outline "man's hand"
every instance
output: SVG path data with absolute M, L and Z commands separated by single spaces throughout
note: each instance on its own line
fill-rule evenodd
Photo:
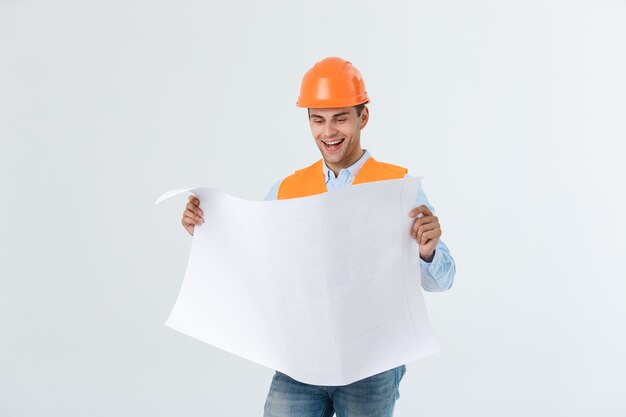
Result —
M 411 235 L 419 245 L 419 252 L 422 259 L 427 262 L 431 262 L 440 237 L 442 233 L 439 223 L 438 217 L 434 216 L 430 210 L 424 205 L 422 205 L 408 212 L 411 218 L 417 217 L 414 222 L 411 231 Z
M 204 223 L 203 212 L 199 207 L 200 203 L 199 199 L 193 195 L 189 195 L 189 201 L 183 214 L 182 220 L 182 224 L 189 234 L 193 236 L 195 225 Z

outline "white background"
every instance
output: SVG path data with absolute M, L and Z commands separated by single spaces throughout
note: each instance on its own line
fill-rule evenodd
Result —
M 0 416 L 260 416 L 273 371 L 213 348 L 163 326 L 181 285 L 191 240 L 180 225 L 183 198 L 154 207 L 155 197 L 172 188 L 209 184 L 248 199 L 261 199 L 275 181 L 319 158 L 303 110 L 295 107 L 301 77 L 315 62 L 329 55 L 350 59 L 363 74 L 371 100 L 371 122 L 362 133 L 362 143 L 377 159 L 408 167 L 413 175 L 424 175 L 424 187 L 442 222 L 443 236 L 457 263 L 456 285 L 448 292 L 425 295 L 431 317 L 444 352 L 409 365 L 396 409 L 396 416 L 626 416 L 626 275 L 624 271 L 626 156 L 626 1 L 522 1 L 312 2 L 36 1 L 0 0 Z

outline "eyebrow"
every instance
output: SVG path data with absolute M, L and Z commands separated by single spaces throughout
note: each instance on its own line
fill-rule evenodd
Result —
M 351 114 L 347 111 L 345 111 L 333 115 L 332 118 L 336 118 L 342 116 Z M 313 118 L 320 118 L 324 119 L 324 117 L 320 115 L 315 114 L 311 114 L 310 117 Z

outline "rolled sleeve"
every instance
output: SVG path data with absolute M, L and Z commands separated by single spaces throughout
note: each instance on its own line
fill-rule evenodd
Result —
M 440 240 L 435 251 L 434 256 L 431 262 L 427 262 L 420 258 L 421 274 L 421 282 L 422 286 L 426 291 L 435 292 L 444 291 L 450 289 L 454 281 L 454 277 L 456 269 L 454 260 L 452 258 L 446 245 Z

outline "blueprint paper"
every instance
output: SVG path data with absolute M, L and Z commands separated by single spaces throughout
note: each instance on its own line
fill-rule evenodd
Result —
M 301 382 L 318 385 L 345 385 L 437 352 L 439 348 L 428 319 L 420 283 L 420 268 L 417 243 L 409 236 L 413 220 L 407 214 L 414 206 L 421 178 L 405 178 L 350 186 L 310 197 L 273 201 L 247 201 L 212 188 L 199 188 L 176 190 L 166 193 L 159 201 L 187 191 L 198 196 L 206 223 L 196 226 L 184 280 L 174 308 L 164 325 L 216 347 L 286 374 Z

